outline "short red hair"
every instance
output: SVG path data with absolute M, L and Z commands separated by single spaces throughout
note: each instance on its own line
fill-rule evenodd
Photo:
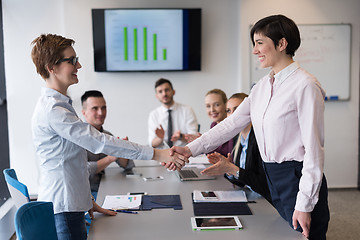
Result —
M 31 56 L 36 68 L 37 73 L 41 75 L 45 79 L 49 78 L 49 73 L 46 67 L 52 68 L 57 62 L 64 57 L 63 53 L 65 49 L 72 46 L 75 42 L 74 40 L 63 37 L 58 35 L 52 34 L 43 34 L 33 40 L 31 44 L 34 45 L 32 49 Z

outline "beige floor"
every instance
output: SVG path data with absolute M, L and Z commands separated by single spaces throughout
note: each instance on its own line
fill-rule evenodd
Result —
M 330 190 L 329 195 L 330 221 L 327 236 L 328 240 L 360 240 L 360 191 L 356 190 Z

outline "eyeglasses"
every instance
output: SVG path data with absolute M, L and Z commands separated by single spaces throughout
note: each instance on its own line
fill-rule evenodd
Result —
M 57 61 L 56 64 L 58 64 L 62 62 L 67 62 L 75 66 L 78 62 L 79 61 L 79 57 L 71 57 L 69 58 L 64 58 Z

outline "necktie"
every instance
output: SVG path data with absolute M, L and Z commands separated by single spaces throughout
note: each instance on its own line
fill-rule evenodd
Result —
M 168 135 L 168 141 L 167 141 L 170 148 L 171 146 L 172 148 L 173 144 L 171 140 L 171 138 L 173 134 L 173 129 L 172 122 L 171 111 L 173 110 L 169 109 L 168 110 L 168 133 L 167 131 Z

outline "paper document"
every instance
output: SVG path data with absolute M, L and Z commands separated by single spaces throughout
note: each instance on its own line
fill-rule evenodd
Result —
M 243 190 L 229 191 L 213 191 L 214 194 L 215 192 L 216 197 L 212 197 L 208 198 L 203 196 L 202 192 L 205 192 L 210 193 L 207 191 L 194 190 L 193 193 L 193 198 L 194 202 L 247 202 L 247 198 L 245 193 Z
M 196 157 L 190 157 L 189 160 L 189 164 L 210 164 L 206 155 L 205 154 L 201 154 L 203 155 L 200 155 Z
M 108 209 L 116 210 L 129 209 L 139 209 L 140 205 L 141 205 L 142 195 L 107 195 L 102 206 L 103 208 Z

